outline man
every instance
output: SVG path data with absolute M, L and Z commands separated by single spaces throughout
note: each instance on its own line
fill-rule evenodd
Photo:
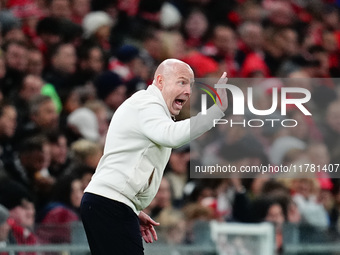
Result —
M 15 149 L 13 147 L 13 137 L 15 133 L 17 125 L 17 111 L 13 105 L 4 103 L 4 104 L 0 105 L 0 160 L 1 160 L 3 164 L 5 164 L 9 161 L 12 161 L 14 157 L 15 153 Z
M 37 48 L 32 48 L 28 50 L 28 58 L 27 73 L 32 75 L 41 76 L 43 72 L 44 66 L 44 57 L 42 52 Z
M 8 209 L 9 213 L 9 218 L 7 221 L 9 225 L 13 236 L 17 244 L 26 245 L 32 245 L 37 244 L 37 236 L 31 231 L 34 229 L 35 217 L 35 210 L 33 198 L 27 189 L 18 183 L 9 179 L 5 178 L 0 181 L 0 203 Z M 37 254 L 35 253 L 28 253 L 31 254 Z
M 14 144 L 17 146 L 22 140 L 26 138 L 34 135 L 43 133 L 45 134 L 51 131 L 57 130 L 59 126 L 59 115 L 57 111 L 54 103 L 51 97 L 44 95 L 35 95 L 29 100 L 28 109 L 29 114 L 27 123 L 23 122 L 18 124 L 14 140 Z
M 29 111 L 29 102 L 36 96 L 40 95 L 41 91 L 42 88 L 44 84 L 43 81 L 40 76 L 33 75 L 29 74 L 24 77 L 21 84 L 18 89 L 18 92 L 14 95 L 13 99 L 16 109 L 18 113 L 18 126 L 21 127 L 25 126 L 30 120 Z
M 12 238 L 11 242 L 9 241 L 10 233 L 10 227 L 8 223 L 7 222 L 9 216 L 9 212 L 4 206 L 0 204 L 0 247 L 6 247 L 9 243 L 13 243 L 13 238 Z M 1 254 L 3 254 L 2 252 Z M 5 254 L 7 254 L 6 252 Z
M 91 81 L 98 75 L 102 73 L 105 67 L 105 58 L 104 53 L 101 48 L 97 45 L 93 43 L 84 43 L 77 51 L 79 67 L 72 79 L 73 83 L 77 85 L 83 85 Z
M 59 93 L 63 89 L 71 85 L 71 79 L 76 70 L 76 65 L 77 61 L 76 50 L 74 46 L 70 43 L 60 43 L 53 46 L 50 51 L 51 60 L 51 65 L 50 69 L 46 71 L 44 75 L 44 79 L 49 83 L 53 84 L 55 88 Z
M 95 87 L 98 98 L 103 101 L 108 108 L 110 117 L 112 116 L 119 106 L 126 100 L 127 96 L 127 87 L 122 80 L 119 75 L 111 71 L 106 71 L 99 75 L 98 75 L 94 82 Z
M 46 158 L 47 150 L 49 149 L 47 141 L 45 136 L 33 136 L 25 139 L 19 144 L 19 150 L 17 154 L 12 161 L 7 161 L 4 166 L 9 178 L 19 183 L 25 187 L 29 189 L 34 190 L 35 181 L 38 172 L 42 170 L 47 159 Z
M 212 42 L 207 43 L 203 48 L 202 51 L 203 54 L 212 58 L 216 61 L 225 65 L 228 72 L 229 77 L 236 77 L 239 70 L 239 67 L 235 59 L 237 51 L 237 39 L 236 35 L 234 31 L 231 27 L 225 25 L 219 24 L 214 27 L 213 32 Z
M 213 119 L 219 119 L 224 116 L 227 105 L 226 89 L 217 89 L 224 105 L 215 105 L 210 108 L 206 115 L 199 115 L 183 121 L 175 122 L 171 118 L 178 115 L 184 104 L 189 100 L 194 75 L 190 66 L 181 61 L 174 59 L 167 59 L 160 64 L 155 73 L 153 84 L 149 86 L 147 90 L 142 90 L 136 93 L 128 99 L 118 108 L 113 117 L 110 125 L 104 150 L 104 154 L 99 163 L 93 178 L 87 187 L 82 201 L 81 210 L 82 218 L 92 254 L 96 255 L 109 253 L 138 255 L 143 253 L 142 237 L 148 243 L 153 241 L 152 237 L 157 241 L 157 236 L 153 226 L 160 225 L 141 211 L 148 206 L 156 194 L 161 181 L 164 169 L 169 159 L 172 148 L 178 147 L 201 135 L 213 126 Z M 225 83 L 227 79 L 224 72 L 219 83 Z M 196 127 L 190 131 L 190 125 Z
M 3 47 L 4 52 L 4 56 L 6 67 L 6 75 L 2 84 L 1 85 L 2 91 L 5 97 L 10 97 L 16 93 L 18 86 L 21 82 L 27 67 L 28 63 L 27 56 L 28 52 L 27 47 L 24 42 L 16 41 L 8 41 Z

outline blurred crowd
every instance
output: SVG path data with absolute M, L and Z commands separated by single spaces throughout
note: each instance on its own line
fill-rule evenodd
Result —
M 265 125 L 261 128 L 233 127 L 218 127 L 218 135 L 204 135 L 194 143 L 200 156 L 190 158 L 190 147 L 181 147 L 173 151 L 157 196 L 146 211 L 167 229 L 163 234 L 166 242 L 174 244 L 199 242 L 194 222 L 211 220 L 245 222 L 269 221 L 275 224 L 278 251 L 282 245 L 282 224 L 287 223 L 302 224 L 333 233 L 340 232 L 340 184 L 337 178 L 325 171 L 309 176 L 297 176 L 293 178 L 273 178 L 269 175 L 258 178 L 191 179 L 189 173 L 189 159 L 208 164 L 214 162 L 237 165 L 254 165 L 267 164 L 280 165 L 297 164 L 334 165 L 340 163 L 340 85 L 336 77 L 340 76 L 340 30 L 339 1 L 327 0 L 137 0 L 0 0 L 0 231 L 0 247 L 10 243 L 26 244 L 71 242 L 69 223 L 79 220 L 79 206 L 83 191 L 90 179 L 101 156 L 110 119 L 120 104 L 137 90 L 144 89 L 152 83 L 155 67 L 166 58 L 175 58 L 185 61 L 193 68 L 196 78 L 217 78 L 226 70 L 229 78 L 241 78 L 256 79 L 259 90 L 254 100 L 257 109 L 269 109 L 271 104 L 271 89 L 287 86 L 307 88 L 313 97 L 305 106 L 314 114 L 308 117 L 295 108 L 287 109 L 289 118 L 299 121 L 295 128 L 282 128 Z M 179 119 L 187 118 L 189 110 L 187 105 Z M 232 106 L 231 102 L 226 118 L 238 118 L 231 114 Z M 275 112 L 272 117 L 280 120 L 280 112 Z M 277 78 L 289 78 L 288 83 Z

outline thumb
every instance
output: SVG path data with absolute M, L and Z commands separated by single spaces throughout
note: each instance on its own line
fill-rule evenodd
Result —
M 153 225 L 156 226 L 160 225 L 160 223 L 155 221 L 150 217 L 148 220 L 148 224 L 149 223 Z

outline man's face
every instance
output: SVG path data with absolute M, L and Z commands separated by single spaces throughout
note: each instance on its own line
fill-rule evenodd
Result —
M 191 83 L 193 82 L 194 76 L 192 70 L 188 66 L 184 65 L 178 65 L 174 67 L 172 74 L 160 75 L 160 80 L 162 87 L 161 91 L 164 99 L 169 110 L 171 115 L 175 116 L 179 114 L 185 103 L 189 100 L 191 93 Z
M 162 208 L 169 206 L 171 203 L 171 193 L 170 184 L 168 180 L 164 178 L 163 178 L 160 185 L 159 189 L 156 195 L 155 200 L 157 202 L 157 206 L 161 207 Z
M 42 170 L 45 166 L 45 155 L 43 151 L 37 150 L 33 150 L 31 151 L 26 153 L 20 157 L 21 163 L 23 165 L 27 172 L 29 176 L 35 175 L 38 172 Z
M 5 52 L 5 56 L 8 67 L 12 68 L 19 71 L 23 72 L 26 70 L 28 62 L 27 57 L 27 49 L 24 47 L 20 45 L 16 44 L 11 44 L 8 48 L 6 54 Z
M 36 76 L 29 75 L 24 79 L 22 88 L 21 89 L 19 92 L 20 97 L 25 100 L 28 101 L 32 99 L 35 96 L 39 95 L 43 86 L 43 81 L 40 77 Z
M 89 66 L 90 70 L 94 71 L 95 73 L 99 73 L 103 71 L 104 63 L 103 55 L 100 49 L 98 48 L 94 48 L 90 50 L 88 62 L 89 62 Z
M 46 102 L 41 105 L 39 111 L 33 116 L 32 117 L 33 120 L 40 128 L 45 129 L 53 129 L 57 127 L 58 123 L 58 114 L 52 100 Z
M 75 72 L 76 68 L 77 57 L 76 54 L 74 46 L 70 44 L 65 44 L 60 47 L 58 52 L 54 57 L 52 61 L 53 63 L 54 68 L 55 68 L 65 73 L 71 74 Z
M 233 30 L 227 27 L 220 26 L 215 29 L 214 36 L 214 42 L 216 47 L 221 53 L 228 54 L 234 53 L 237 49 L 237 42 L 235 34 Z
M 105 98 L 105 103 L 111 108 L 109 109 L 116 110 L 125 100 L 127 91 L 126 86 L 122 85 L 120 85 Z
M 69 19 L 71 15 L 71 9 L 70 2 L 66 0 L 54 0 L 51 2 L 50 9 L 51 16 L 56 17 Z
M 16 109 L 12 106 L 7 106 L 3 109 L 3 113 L 1 117 L 0 118 L 0 125 L 1 129 L 0 134 L 6 137 L 11 137 L 14 135 L 16 128 L 17 124 L 16 117 L 17 119 L 17 114 Z
M 79 208 L 80 206 L 83 193 L 83 189 L 81 180 L 79 179 L 75 180 L 74 180 L 71 185 L 71 196 L 70 194 L 71 203 L 75 208 Z
M 23 199 L 21 205 L 16 206 L 15 208 L 11 209 L 10 213 L 11 217 L 12 218 L 19 224 L 24 227 L 28 227 L 29 228 L 33 227 L 35 219 L 35 209 L 34 204 L 26 199 Z
M 58 164 L 64 164 L 67 158 L 68 149 L 67 146 L 67 141 L 66 137 L 62 136 L 60 136 L 57 142 L 58 143 L 51 143 L 50 146 L 51 159 L 52 161 L 57 163 Z
M 44 64 L 43 60 L 43 56 L 40 51 L 33 50 L 29 52 L 28 57 L 28 63 L 27 72 L 31 74 L 40 76 L 43 70 Z

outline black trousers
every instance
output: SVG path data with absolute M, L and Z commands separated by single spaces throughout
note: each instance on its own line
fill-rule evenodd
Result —
M 122 203 L 97 195 L 90 193 L 85 193 L 82 199 L 81 206 L 81 215 L 87 237 L 92 255 L 106 255 L 110 254 L 115 255 L 143 255 L 144 253 L 142 238 L 139 225 L 139 220 L 137 216 L 130 207 Z

